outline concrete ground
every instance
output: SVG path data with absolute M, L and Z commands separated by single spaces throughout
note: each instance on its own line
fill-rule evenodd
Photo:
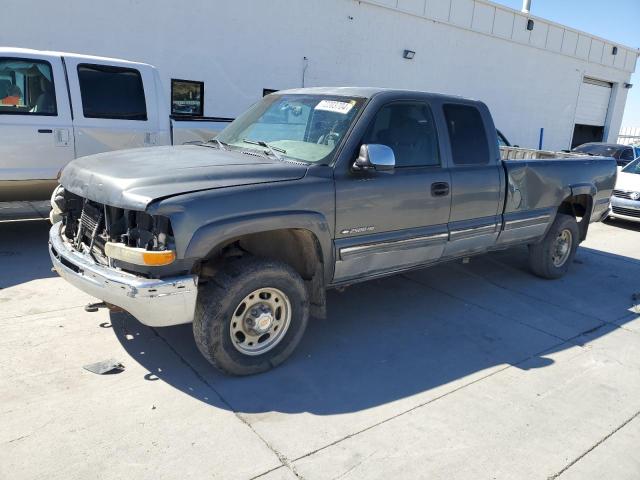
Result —
M 631 295 L 640 291 L 640 227 L 622 223 L 594 225 L 567 277 L 547 282 L 528 274 L 524 248 L 475 258 L 468 265 L 452 264 L 363 284 L 329 295 L 329 319 L 314 321 L 297 351 L 279 370 L 249 378 L 228 378 L 217 373 L 198 355 L 189 326 L 148 329 L 126 314 L 86 313 L 83 308 L 91 299 L 51 273 L 46 244 L 48 225 L 41 221 L 0 225 L 0 479 L 251 479 L 385 479 L 396 478 L 463 479 L 640 479 L 640 306 L 636 309 Z M 127 367 L 121 374 L 99 376 L 82 369 L 83 365 L 115 357 Z

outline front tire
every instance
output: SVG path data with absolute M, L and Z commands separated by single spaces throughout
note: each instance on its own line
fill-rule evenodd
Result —
M 529 264 L 532 271 L 537 276 L 548 279 L 556 279 L 561 277 L 567 273 L 569 266 L 573 261 L 579 242 L 579 229 L 575 218 L 570 215 L 558 213 L 551 227 L 541 242 L 529 245 Z
M 200 285 L 193 324 L 194 337 L 199 350 L 207 360 L 224 373 L 235 375 L 250 375 L 264 372 L 281 364 L 290 356 L 301 340 L 307 325 L 309 316 L 309 297 L 303 281 L 297 272 L 285 263 L 252 257 L 247 257 L 231 261 L 209 281 Z

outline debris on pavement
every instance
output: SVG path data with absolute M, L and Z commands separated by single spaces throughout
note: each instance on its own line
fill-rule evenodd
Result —
M 107 360 L 83 366 L 84 369 L 96 374 L 100 375 L 109 374 L 116 374 L 121 372 L 125 369 L 124 365 L 120 362 L 114 359 L 109 359 Z

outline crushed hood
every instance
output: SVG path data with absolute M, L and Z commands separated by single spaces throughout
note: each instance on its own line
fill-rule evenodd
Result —
M 110 152 L 79 158 L 68 164 L 61 174 L 60 182 L 68 191 L 97 202 L 116 207 L 143 211 L 154 200 L 190 192 L 227 187 L 301 179 L 308 169 L 305 165 L 276 160 L 265 156 L 244 154 L 236 151 L 224 151 L 203 146 L 189 145 L 185 146 L 143 148 Z

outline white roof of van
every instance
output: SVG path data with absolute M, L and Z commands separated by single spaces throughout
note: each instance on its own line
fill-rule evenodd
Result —
M 68 52 L 50 51 L 31 49 L 26 48 L 4 47 L 0 47 L 0 57 L 5 56 L 23 56 L 54 57 L 58 58 L 60 57 L 81 59 L 84 60 L 95 60 L 111 62 L 125 63 L 149 65 L 148 63 L 142 62 L 136 62 L 128 60 L 116 58 L 81 54 Z

